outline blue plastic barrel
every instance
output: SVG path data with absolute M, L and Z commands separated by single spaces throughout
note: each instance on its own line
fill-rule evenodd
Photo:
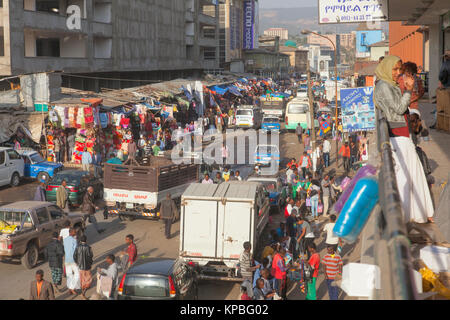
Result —
M 340 237 L 351 243 L 355 241 L 364 227 L 372 211 L 379 199 L 378 184 L 376 177 L 373 176 L 360 179 L 356 184 L 350 196 L 344 206 L 336 222 L 333 232 Z

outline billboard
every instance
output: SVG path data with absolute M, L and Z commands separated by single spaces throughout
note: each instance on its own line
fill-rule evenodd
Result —
M 243 49 L 254 49 L 256 44 L 255 41 L 256 28 L 255 27 L 255 0 L 248 0 L 244 2 L 244 13 L 243 36 Z
M 341 109 L 343 129 L 344 132 L 369 131 L 375 130 L 375 112 L 373 100 L 373 95 L 374 87 L 360 87 L 358 88 L 348 88 L 340 90 L 341 104 Z
M 319 24 L 342 23 L 357 23 L 364 22 L 387 21 L 388 17 L 388 0 L 363 0 L 365 1 L 357 0 L 318 0 L 319 14 Z
M 361 31 L 356 31 L 356 58 L 365 58 L 370 57 L 370 45 L 384 40 L 384 38 L 382 30 L 365 30 Z

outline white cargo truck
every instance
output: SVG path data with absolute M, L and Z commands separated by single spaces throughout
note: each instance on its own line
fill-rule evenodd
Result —
M 206 184 L 194 183 L 189 186 L 183 194 L 181 200 L 180 231 L 180 256 L 197 268 L 201 279 L 218 280 L 243 281 L 237 271 L 240 254 L 243 250 L 243 242 L 250 241 L 253 252 L 257 251 L 260 237 L 269 220 L 269 199 L 263 185 L 257 182 L 233 181 L 219 184 Z

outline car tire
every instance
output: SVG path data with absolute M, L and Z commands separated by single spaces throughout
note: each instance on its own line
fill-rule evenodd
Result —
M 10 187 L 15 187 L 19 186 L 20 182 L 20 177 L 18 173 L 16 172 L 12 175 L 11 180 L 10 184 L 12 186 Z
M 33 243 L 30 243 L 28 246 L 26 251 L 24 255 L 22 256 L 21 261 L 22 265 L 27 269 L 31 269 L 36 266 L 38 259 L 39 254 L 37 246 Z
M 45 180 L 47 184 L 49 182 L 50 178 L 49 174 L 45 172 L 40 172 L 37 177 L 37 179 L 40 183 L 41 180 Z

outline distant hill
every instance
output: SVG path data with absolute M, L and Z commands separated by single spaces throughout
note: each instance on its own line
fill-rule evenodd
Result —
M 328 31 L 334 33 L 347 33 L 356 30 L 358 24 L 340 24 L 318 25 L 318 6 L 314 7 L 290 8 L 268 9 L 260 9 L 259 16 L 260 20 L 259 21 L 260 34 L 262 34 L 264 30 L 274 27 L 288 28 L 290 35 L 296 35 L 300 34 L 301 29 L 309 29 L 319 31 L 323 33 Z

